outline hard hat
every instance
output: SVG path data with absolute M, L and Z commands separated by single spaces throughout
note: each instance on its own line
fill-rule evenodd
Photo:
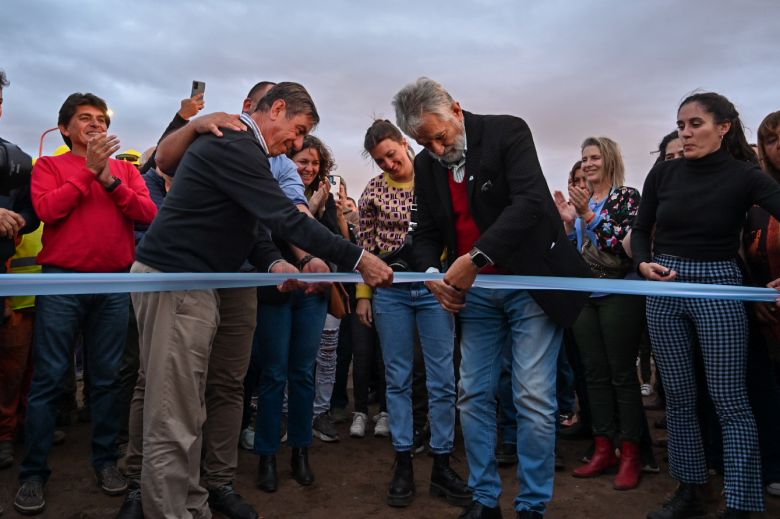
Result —
M 53 156 L 58 156 L 67 153 L 71 151 L 69 147 L 67 145 L 63 144 L 56 148 L 52 155 Z
M 131 163 L 137 166 L 140 166 L 140 161 L 141 153 L 136 150 L 131 148 L 124 151 L 116 155 L 115 158 L 119 160 L 123 160 Z

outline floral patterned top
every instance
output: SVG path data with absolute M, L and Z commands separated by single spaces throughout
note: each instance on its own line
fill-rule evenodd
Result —
M 618 188 L 614 188 L 603 202 L 599 203 L 591 200 L 591 208 L 596 214 L 592 221 L 585 226 L 585 233 L 600 250 L 628 258 L 622 246 L 622 241 L 631 228 L 635 216 L 639 207 L 640 197 L 639 191 L 634 188 L 623 186 Z M 582 231 L 584 222 L 581 217 L 576 219 L 575 226 L 575 232 L 569 235 L 569 238 L 576 242 L 579 250 L 581 250 L 584 240 Z

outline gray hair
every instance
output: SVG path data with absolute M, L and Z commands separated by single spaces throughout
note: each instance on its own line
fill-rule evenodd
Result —
M 406 134 L 414 138 L 422 122 L 423 114 L 428 113 L 437 115 L 450 121 L 454 116 L 451 110 L 454 100 L 441 84 L 427 77 L 420 77 L 415 82 L 407 84 L 394 96 L 392 103 L 395 109 L 397 126 Z

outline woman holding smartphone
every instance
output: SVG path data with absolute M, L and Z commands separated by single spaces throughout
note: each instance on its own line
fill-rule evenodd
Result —
M 780 214 L 780 184 L 760 170 L 757 157 L 746 141 L 738 112 L 729 100 L 717 93 L 697 93 L 686 98 L 677 109 L 678 133 L 683 145 L 684 159 L 657 163 L 648 175 L 633 230 L 632 245 L 635 261 L 642 276 L 651 281 L 742 285 L 742 273 L 737 262 L 740 234 L 747 210 L 756 203 L 777 218 Z M 750 511 L 763 511 L 764 503 L 756 424 L 748 400 L 746 385 L 748 325 L 744 303 L 737 301 L 648 296 L 647 301 L 648 328 L 667 397 L 668 444 L 670 473 L 680 483 L 674 496 L 661 509 L 648 514 L 649 519 L 691 517 L 704 512 L 698 487 L 708 481 L 708 474 L 700 430 L 696 415 L 696 395 L 692 348 L 693 338 L 698 338 L 704 362 L 707 383 L 723 431 L 726 509 L 722 517 L 736 518 L 749 517 Z

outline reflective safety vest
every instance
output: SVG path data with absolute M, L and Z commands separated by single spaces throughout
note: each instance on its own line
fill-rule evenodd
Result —
M 16 248 L 15 255 L 10 259 L 8 272 L 13 274 L 26 273 L 39 273 L 43 270 L 36 262 L 38 253 L 42 250 L 41 236 L 42 238 L 43 223 L 36 230 L 30 233 L 23 235 L 20 243 Z M 19 310 L 27 308 L 31 308 L 35 306 L 35 296 L 15 296 L 10 298 L 10 305 L 13 310 Z

